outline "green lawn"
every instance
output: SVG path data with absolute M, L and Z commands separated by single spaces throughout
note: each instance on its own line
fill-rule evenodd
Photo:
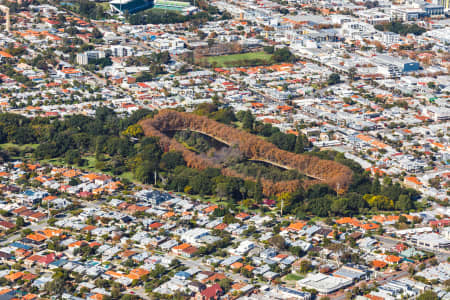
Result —
M 66 164 L 63 158 L 53 158 L 51 159 L 44 159 L 39 161 L 42 162 L 43 162 L 57 166 L 66 166 Z
M 207 57 L 208 63 L 216 67 L 243 67 L 260 65 L 264 65 L 272 63 L 272 55 L 262 51 L 259 52 L 254 52 L 237 54 L 229 55 L 215 56 Z
M 100 6 L 106 11 L 110 9 L 110 5 L 109 2 L 103 2 L 99 3 L 95 3 Z
M 304 277 L 300 275 L 292 273 L 289 274 L 284 277 L 284 280 L 289 281 L 295 281 L 303 279 Z
M 15 148 L 21 151 L 27 149 L 25 148 L 30 148 L 35 149 L 40 145 L 38 144 L 25 144 L 21 145 L 12 143 L 3 143 L 5 144 L 0 144 L 0 148 L 3 149 L 7 150 L 5 149 Z

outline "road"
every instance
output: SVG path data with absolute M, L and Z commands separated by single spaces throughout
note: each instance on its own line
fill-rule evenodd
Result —
M 29 229 L 33 231 L 45 229 L 48 226 L 47 221 L 46 219 L 45 221 L 35 224 L 37 223 L 30 223 L 29 225 L 22 228 L 20 229 L 22 230 L 18 231 L 20 233 L 16 233 L 10 236 L 0 243 L 0 246 L 5 246 L 21 238 L 21 236 L 20 231 L 24 230 L 25 229 Z

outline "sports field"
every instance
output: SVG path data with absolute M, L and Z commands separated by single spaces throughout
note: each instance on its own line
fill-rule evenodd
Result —
M 212 56 L 207 58 L 209 64 L 216 67 L 242 67 L 271 64 L 272 60 L 272 55 L 262 51 L 258 52 L 254 52 L 228 55 L 216 56 Z

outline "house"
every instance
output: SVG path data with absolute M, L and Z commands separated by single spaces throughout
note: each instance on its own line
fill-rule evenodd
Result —
M 372 263 L 373 268 L 377 270 L 379 270 L 384 268 L 388 265 L 387 264 L 385 261 L 377 260 L 373 260 Z
M 241 221 L 244 221 L 250 218 L 250 215 L 246 213 L 242 212 L 238 214 L 234 217 L 237 219 Z
M 0 229 L 3 230 L 7 231 L 8 230 L 15 228 L 15 224 L 11 222 L 5 221 L 0 221 Z
M 37 223 L 43 220 L 47 217 L 47 215 L 41 212 L 37 212 L 33 214 L 28 217 L 29 220 L 33 222 Z
M 405 186 L 416 189 L 420 189 L 422 187 L 422 183 L 420 181 L 417 177 L 412 177 L 412 176 L 410 177 L 405 177 L 404 182 Z
M 192 246 L 191 245 L 187 243 L 183 243 L 183 244 L 178 245 L 172 248 L 172 252 L 177 255 L 181 255 L 183 250 L 187 249 Z
M 303 229 L 303 227 L 307 224 L 303 222 L 294 222 L 296 223 L 292 223 L 286 228 L 284 229 L 286 230 L 296 232 L 297 232 Z
M 193 246 L 187 248 L 182 250 L 182 255 L 186 257 L 190 258 L 196 255 L 198 251 L 198 248 Z
M 10 254 L 2 251 L 0 251 L 0 261 L 4 263 L 12 258 L 14 257 Z
M 205 289 L 196 295 L 195 299 L 198 300 L 212 300 L 219 299 L 222 294 L 223 296 L 223 291 L 219 284 L 217 283 Z
M 398 264 L 402 259 L 401 257 L 393 255 L 387 255 L 384 257 L 384 261 L 389 264 Z
M 189 289 L 195 293 L 198 293 L 204 290 L 207 287 L 204 284 L 197 281 L 192 281 L 187 285 L 188 289 Z

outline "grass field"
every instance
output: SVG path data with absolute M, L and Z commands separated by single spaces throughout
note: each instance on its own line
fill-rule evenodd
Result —
M 98 3 L 96 4 L 100 6 L 106 11 L 110 9 L 110 5 L 109 2 L 99 2 L 101 3 Z
M 10 143 L 3 143 L 5 144 L 0 144 L 0 148 L 5 150 L 8 149 L 15 148 L 21 151 L 27 149 L 25 148 L 30 148 L 35 149 L 40 145 L 38 144 L 25 144 L 21 145 Z
M 258 52 L 254 52 L 228 55 L 216 56 L 212 56 L 207 58 L 208 63 L 216 67 L 243 67 L 270 64 L 272 61 L 272 55 L 262 51 Z
M 289 281 L 295 281 L 305 278 L 302 276 L 297 274 L 291 273 L 287 275 L 284 278 L 284 280 Z

